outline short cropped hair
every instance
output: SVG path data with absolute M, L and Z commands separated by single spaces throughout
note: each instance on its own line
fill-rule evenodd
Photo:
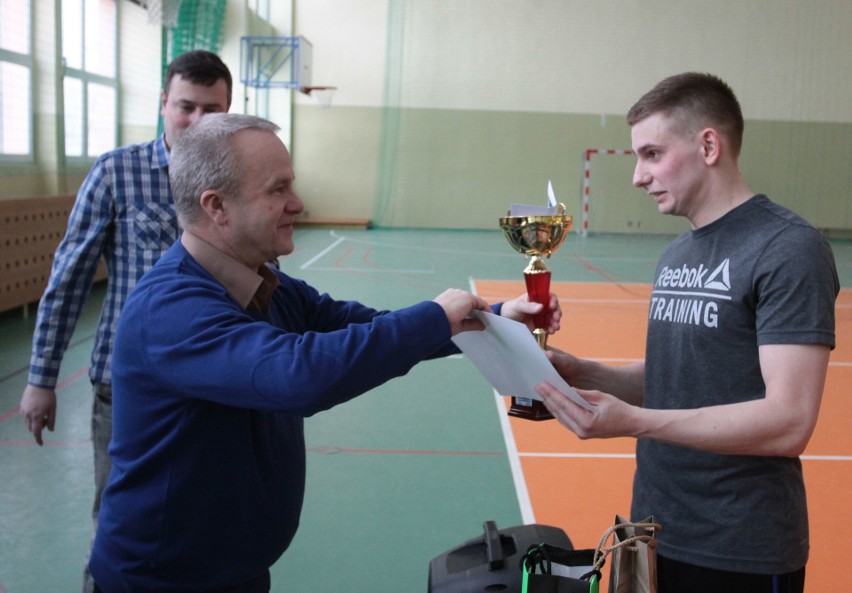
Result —
M 177 213 L 182 226 L 198 222 L 201 213 L 200 196 L 204 191 L 212 189 L 217 190 L 229 196 L 236 196 L 241 188 L 242 156 L 235 151 L 233 139 L 237 133 L 246 130 L 258 130 L 275 134 L 280 128 L 272 122 L 255 116 L 241 114 L 211 113 L 204 116 L 187 128 L 172 148 L 169 160 L 169 179 Z
M 735 157 L 739 155 L 742 143 L 744 123 L 740 105 L 732 89 L 723 81 L 715 75 L 695 72 L 688 72 L 664 79 L 637 101 L 630 109 L 627 116 L 627 123 L 632 126 L 652 115 L 662 113 L 678 121 L 685 130 L 696 131 L 708 126 L 716 128 L 729 142 Z
M 167 70 L 163 87 L 164 93 L 168 96 L 170 84 L 174 76 L 178 75 L 194 84 L 211 87 L 220 79 L 225 80 L 227 85 L 227 103 L 229 107 L 232 100 L 233 83 L 231 74 L 228 68 L 216 54 L 205 50 L 193 50 L 180 55 L 171 62 Z

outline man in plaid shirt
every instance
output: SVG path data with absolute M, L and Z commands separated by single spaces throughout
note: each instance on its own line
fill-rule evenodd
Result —
M 112 431 L 110 365 L 114 334 L 120 312 L 130 291 L 140 278 L 178 237 L 179 233 L 168 177 L 168 155 L 170 149 L 186 128 L 206 113 L 225 112 L 231 107 L 232 77 L 226 65 L 213 53 L 197 49 L 179 56 L 169 65 L 161 95 L 161 113 L 164 124 L 164 135 L 147 143 L 119 148 L 103 155 L 97 160 L 80 189 L 70 216 L 66 234 L 56 252 L 48 285 L 39 305 L 27 386 L 22 395 L 20 413 L 39 446 L 43 444 L 42 429 L 54 430 L 56 418 L 56 385 L 62 359 L 87 297 L 101 257 L 105 258 L 109 278 L 96 335 L 89 374 L 94 392 L 92 423 L 96 490 L 92 516 L 96 524 L 101 495 L 111 469 L 107 450 Z M 87 573 L 84 578 L 84 591 L 92 590 Z

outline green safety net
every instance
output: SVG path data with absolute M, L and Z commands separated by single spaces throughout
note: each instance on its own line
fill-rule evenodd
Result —
M 376 191 L 374 203 L 373 224 L 380 227 L 387 225 L 394 217 L 394 196 L 396 192 L 396 176 L 397 176 L 401 110 L 401 96 L 403 65 L 405 50 L 405 29 L 407 1 L 388 3 L 387 47 L 385 69 L 384 94 L 379 145 L 379 156 Z
M 218 53 L 221 47 L 227 0 L 181 0 L 176 26 L 172 28 L 162 27 L 161 80 L 164 80 L 169 63 L 178 56 L 190 50 L 202 49 Z M 158 127 L 158 135 L 163 133 L 163 122 L 160 116 Z

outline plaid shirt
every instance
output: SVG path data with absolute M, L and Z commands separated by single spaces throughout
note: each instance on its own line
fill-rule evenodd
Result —
M 151 142 L 119 148 L 103 155 L 96 161 L 80 189 L 70 216 L 66 233 L 56 252 L 48 285 L 39 305 L 28 383 L 49 388 L 55 387 L 62 357 L 68 345 L 88 294 L 101 257 L 105 258 L 108 270 L 108 285 L 97 329 L 89 374 L 93 382 L 110 384 L 110 366 L 114 336 L 120 312 L 130 291 L 140 278 L 178 237 L 179 231 L 168 179 L 168 155 L 163 136 Z

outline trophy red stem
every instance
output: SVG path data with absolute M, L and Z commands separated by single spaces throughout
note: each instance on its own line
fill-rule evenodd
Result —
M 544 305 L 542 312 L 534 316 L 534 320 L 535 328 L 546 330 L 551 312 L 549 307 L 550 297 L 550 293 L 551 271 L 533 272 L 524 274 L 529 300 Z
M 534 316 L 535 336 L 538 343 L 543 349 L 546 347 L 548 322 L 551 314 L 549 305 L 550 299 L 550 291 L 551 271 L 539 268 L 529 271 L 525 270 L 524 274 L 529 300 L 544 305 L 542 312 Z M 541 401 L 512 397 L 512 403 L 508 415 L 536 421 L 552 419 L 553 417 Z

